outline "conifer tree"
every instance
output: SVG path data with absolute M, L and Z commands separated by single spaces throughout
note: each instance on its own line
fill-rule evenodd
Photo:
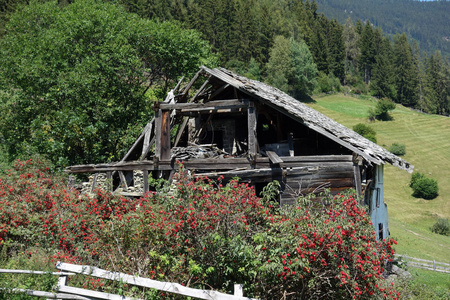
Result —
M 396 102 L 400 103 L 406 106 L 412 106 L 416 105 L 417 101 L 418 73 L 418 67 L 415 63 L 411 47 L 408 41 L 405 32 L 401 35 L 396 35 L 394 39 L 394 75 L 395 73 L 394 79 L 396 87 Z
M 390 58 L 392 55 L 392 51 L 389 39 L 384 37 L 379 45 L 378 52 L 375 58 L 375 63 L 373 68 L 371 84 L 370 85 L 371 91 L 373 95 L 382 98 L 388 98 L 393 99 L 395 95 L 395 90 L 393 86 L 392 69 L 392 62 Z
M 368 20 L 364 26 L 361 35 L 360 44 L 361 54 L 360 61 L 361 71 L 363 74 L 363 78 L 365 83 L 370 83 L 372 69 L 375 63 L 375 49 L 373 31 L 372 26 Z
M 348 75 L 353 76 L 357 74 L 357 70 L 358 62 L 360 55 L 360 48 L 358 47 L 359 41 L 359 35 L 356 31 L 356 28 L 350 18 L 348 18 L 344 26 L 343 33 L 343 37 L 345 49 L 345 60 L 344 65 L 346 77 Z

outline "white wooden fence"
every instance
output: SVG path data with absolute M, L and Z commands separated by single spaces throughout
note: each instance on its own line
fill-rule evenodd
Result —
M 450 273 L 450 264 L 441 262 L 438 262 L 434 260 L 428 260 L 411 257 L 410 257 L 406 255 L 395 254 L 394 256 L 398 258 L 402 258 L 407 264 L 408 266 L 418 268 L 430 270 L 438 272 Z
M 199 299 L 216 300 L 258 300 L 243 296 L 243 286 L 240 284 L 234 284 L 234 295 L 226 294 L 211 290 L 203 290 L 186 287 L 176 283 L 158 281 L 146 278 L 138 277 L 122 273 L 112 272 L 95 267 L 84 265 L 77 265 L 58 262 L 55 267 L 63 272 L 55 272 L 50 274 L 60 276 L 56 293 L 19 289 L 9 289 L 10 292 L 23 293 L 33 296 L 55 299 L 93 300 L 92 298 L 108 300 L 129 300 L 136 299 L 113 294 L 72 287 L 67 285 L 67 276 L 78 274 L 82 274 L 94 277 L 117 281 L 136 286 L 150 288 L 170 293 L 182 295 Z M 12 270 L 0 269 L 0 273 L 37 274 L 47 274 L 49 272 L 21 270 Z

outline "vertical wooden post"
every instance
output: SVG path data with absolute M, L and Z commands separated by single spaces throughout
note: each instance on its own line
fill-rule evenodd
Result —
M 170 160 L 171 156 L 170 134 L 170 111 L 166 110 L 165 110 L 163 111 L 162 112 L 161 133 L 161 155 L 160 159 L 163 160 Z
M 294 149 L 294 143 L 293 132 L 289 132 L 288 137 L 288 141 L 289 151 L 290 157 L 294 157 L 295 154 Z
M 171 153 L 170 152 L 170 111 L 166 110 L 158 110 L 155 114 L 155 130 L 156 134 L 155 145 L 155 155 L 159 161 L 166 160 L 170 160 Z
M 149 181 L 148 177 L 149 175 L 149 171 L 147 170 L 143 170 L 143 186 L 144 184 L 143 190 L 144 194 L 148 192 L 149 190 Z
M 158 109 L 156 110 L 155 111 L 155 157 L 159 162 L 161 155 L 161 133 L 162 115 L 162 111 Z
M 255 110 L 254 102 L 250 101 L 249 103 L 248 110 L 248 151 L 250 156 L 253 157 L 257 154 L 257 148 L 256 127 L 256 108 Z
M 241 297 L 243 297 L 243 285 L 241 284 L 234 284 L 234 296 Z
M 107 174 L 106 190 L 107 189 L 109 191 L 113 191 L 113 180 L 112 173 L 113 172 L 109 171 L 105 173 Z

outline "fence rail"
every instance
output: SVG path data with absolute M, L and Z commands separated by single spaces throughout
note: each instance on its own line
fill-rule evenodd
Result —
M 77 265 L 58 262 L 55 267 L 62 272 L 50 272 L 23 270 L 0 269 L 0 273 L 27 274 L 35 274 L 40 275 L 49 274 L 59 276 L 57 291 L 54 293 L 41 291 L 18 289 L 9 289 L 0 287 L 0 290 L 7 290 L 14 293 L 24 293 L 32 296 L 43 297 L 50 299 L 63 299 L 86 300 L 94 298 L 108 300 L 141 300 L 118 295 L 68 286 L 67 284 L 67 276 L 78 274 L 83 274 L 89 276 L 127 283 L 136 286 L 144 287 L 200 299 L 215 300 L 258 300 L 243 296 L 243 285 L 239 284 L 234 284 L 234 295 L 226 294 L 211 290 L 204 290 L 191 288 L 175 283 L 158 281 L 146 278 L 138 277 L 122 273 L 113 272 L 86 265 Z
M 433 271 L 446 273 L 450 273 L 450 264 L 448 263 L 438 262 L 434 260 L 428 260 L 411 257 L 406 255 L 396 254 L 395 255 L 396 257 L 401 258 L 407 263 L 407 265 L 411 267 L 424 269 Z

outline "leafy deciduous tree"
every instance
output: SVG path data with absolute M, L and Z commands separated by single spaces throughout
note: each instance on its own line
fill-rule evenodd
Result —
M 148 21 L 126 12 L 119 6 L 109 3 L 86 0 L 59 7 L 56 2 L 38 3 L 34 2 L 15 13 L 8 24 L 8 32 L 0 42 L 0 77 L 4 91 L 0 94 L 2 111 L 7 112 L 0 118 L 2 135 L 12 157 L 24 152 L 37 152 L 48 155 L 52 161 L 61 166 L 69 164 L 106 161 L 119 158 L 132 140 L 129 129 L 138 130 L 148 119 L 151 112 L 150 105 L 144 94 L 146 88 L 142 83 L 153 84 L 162 78 L 165 89 L 171 80 L 193 71 L 209 57 L 209 47 L 196 32 L 184 29 L 177 24 Z

